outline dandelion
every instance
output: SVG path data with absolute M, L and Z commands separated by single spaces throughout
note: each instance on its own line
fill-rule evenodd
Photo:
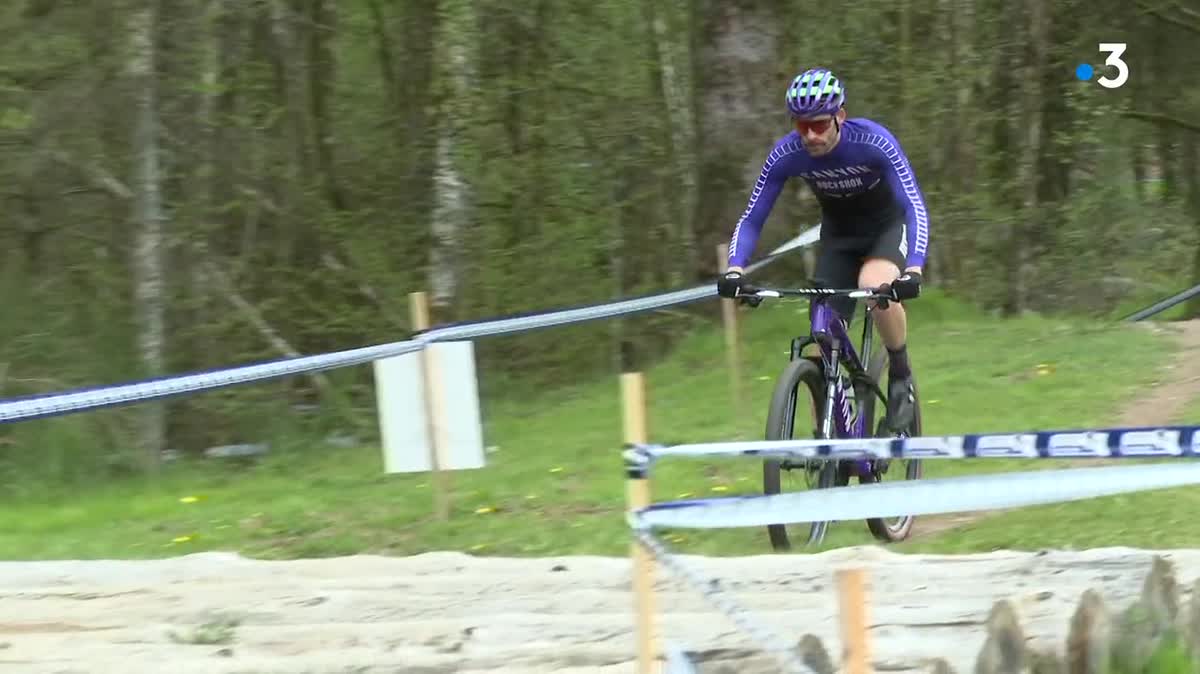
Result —
M 198 502 L 199 498 L 195 496 L 184 496 L 179 499 L 179 502 L 185 504 L 190 504 Z
M 715 492 L 723 492 L 728 491 L 728 487 L 724 485 L 717 485 L 710 488 Z
M 558 473 L 563 471 L 563 467 L 554 467 L 550 469 L 549 470 L 550 473 Z
M 691 492 L 684 492 L 679 494 L 678 494 L 677 498 L 688 498 L 693 496 L 694 494 Z
M 194 539 L 194 535 L 187 535 L 175 537 L 172 541 L 173 544 L 181 544 L 185 543 L 190 542 Z
M 474 514 L 486 514 L 490 513 L 495 512 L 495 508 L 489 506 L 485 506 L 476 509 Z

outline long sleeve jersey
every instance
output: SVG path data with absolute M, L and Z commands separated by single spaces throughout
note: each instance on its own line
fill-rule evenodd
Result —
M 923 266 L 928 243 L 928 218 L 923 196 L 915 175 L 899 143 L 885 127 L 866 118 L 848 118 L 842 123 L 840 140 L 830 153 L 817 157 L 810 156 L 794 130 L 777 141 L 765 161 L 746 208 L 735 227 L 729 249 L 729 265 L 745 267 L 753 252 L 764 224 L 786 180 L 792 177 L 804 178 L 820 204 L 822 212 L 822 237 L 857 236 L 883 230 L 901 221 L 906 224 L 907 266 Z

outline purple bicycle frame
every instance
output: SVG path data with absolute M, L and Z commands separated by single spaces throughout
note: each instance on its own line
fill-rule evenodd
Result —
M 865 369 L 863 362 L 854 347 L 845 322 L 839 313 L 824 301 L 814 301 L 811 305 L 811 331 L 820 348 L 825 365 L 826 385 L 825 408 L 822 412 L 822 427 L 820 431 L 822 438 L 854 438 L 869 437 L 865 417 L 860 413 L 851 423 L 849 401 L 840 376 L 841 358 L 845 358 L 856 372 Z M 853 475 L 869 474 L 873 468 L 871 459 L 858 459 L 850 462 Z M 864 341 L 870 328 L 869 319 L 865 319 Z M 863 401 L 857 401 L 860 412 Z

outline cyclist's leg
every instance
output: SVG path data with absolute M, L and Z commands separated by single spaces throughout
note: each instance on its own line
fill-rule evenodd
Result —
M 834 288 L 848 288 L 857 287 L 858 275 L 861 256 L 861 252 L 855 249 L 852 241 L 840 240 L 831 237 L 827 239 L 823 236 L 821 240 L 812 281 L 823 287 Z M 839 313 L 848 325 L 851 323 L 857 302 L 852 298 L 840 296 L 827 299 L 826 302 Z M 810 321 L 812 314 L 812 303 L 810 303 Z
M 889 302 L 886 309 L 874 308 L 874 315 L 881 339 L 889 354 L 889 375 L 887 420 L 889 429 L 900 430 L 907 428 L 912 421 L 914 396 L 911 369 L 907 349 L 907 317 L 903 305 L 898 302 Z M 904 223 L 900 222 L 882 232 L 868 253 L 859 273 L 859 284 L 863 287 L 874 287 L 891 282 L 900 275 L 907 256 Z

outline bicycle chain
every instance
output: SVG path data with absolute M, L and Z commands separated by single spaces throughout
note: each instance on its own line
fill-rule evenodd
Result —
M 639 542 L 654 554 L 655 558 L 675 574 L 693 586 L 702 596 L 723 613 L 735 624 L 757 641 L 767 652 L 772 652 L 788 671 L 798 674 L 817 674 L 814 670 L 804 663 L 793 648 L 787 645 L 783 638 L 750 618 L 750 612 L 725 595 L 724 591 L 718 589 L 711 580 L 706 580 L 690 568 L 676 555 L 667 549 L 666 545 L 647 529 L 635 528 L 634 534 Z

